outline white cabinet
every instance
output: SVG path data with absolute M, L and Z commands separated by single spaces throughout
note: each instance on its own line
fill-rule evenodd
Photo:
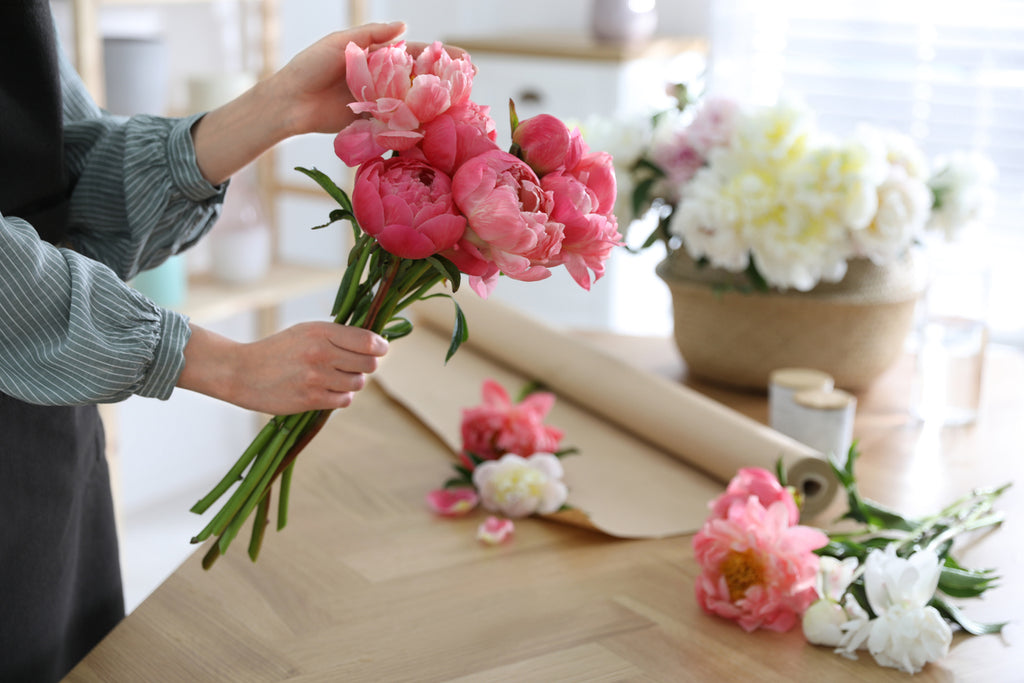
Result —
M 469 51 L 479 72 L 474 84 L 474 100 L 492 107 L 492 116 L 499 124 L 499 134 L 507 132 L 507 105 L 509 98 L 514 98 L 520 119 L 540 113 L 548 113 L 567 120 L 580 119 L 592 114 L 608 115 L 647 111 L 665 102 L 665 87 L 669 82 L 692 79 L 703 67 L 705 50 L 703 41 L 696 39 L 661 39 L 640 45 L 607 45 L 580 38 L 549 39 L 531 37 L 525 38 L 462 39 L 454 37 L 451 42 Z

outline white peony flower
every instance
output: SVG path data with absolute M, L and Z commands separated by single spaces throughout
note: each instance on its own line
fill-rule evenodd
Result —
M 855 657 L 855 651 L 865 645 L 880 665 L 900 669 L 909 673 L 920 671 L 926 663 L 940 659 L 947 654 L 952 638 L 951 629 L 935 608 L 928 606 L 938 584 L 940 567 L 937 555 L 931 550 L 918 551 L 909 558 L 897 557 L 894 545 L 888 545 L 884 551 L 873 550 L 865 560 L 864 579 L 868 601 L 877 618 L 868 620 L 864 615 L 842 625 L 843 634 L 836 652 Z
M 990 186 L 997 177 L 996 168 L 989 159 L 979 154 L 956 153 L 936 162 L 937 170 L 927 182 L 934 195 L 934 204 L 927 229 L 942 231 L 948 240 L 954 239 L 959 232 L 977 221 L 986 218 L 995 197 Z
M 888 178 L 877 188 L 878 209 L 871 223 L 863 229 L 853 231 L 852 236 L 857 252 L 880 265 L 893 261 L 902 254 L 921 236 L 929 214 L 932 199 L 930 191 L 924 182 L 909 176 L 903 166 L 892 166 Z
M 951 628 L 934 607 L 915 607 L 895 605 L 883 615 L 873 621 L 867 644 L 869 650 L 880 665 L 899 669 L 908 673 L 915 673 L 921 670 L 925 664 L 942 658 L 948 653 L 952 638 Z
M 546 514 L 557 511 L 566 501 L 568 492 L 562 480 L 563 468 L 557 457 L 549 453 L 536 453 L 526 458 L 513 454 L 505 454 L 497 461 L 486 461 L 477 465 L 473 473 L 473 483 L 479 491 L 482 505 L 489 510 L 499 512 L 510 518 L 524 517 L 535 513 Z
M 856 557 L 846 558 L 842 560 L 829 556 L 822 556 L 819 562 L 819 570 L 816 578 L 815 587 L 820 598 L 827 599 L 837 602 L 841 600 L 846 591 L 855 578 L 859 563 Z

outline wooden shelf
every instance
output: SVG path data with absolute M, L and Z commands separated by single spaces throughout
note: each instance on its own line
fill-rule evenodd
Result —
M 457 46 L 473 54 L 494 53 L 543 58 L 571 58 L 585 60 L 622 62 L 642 58 L 664 58 L 687 52 L 706 53 L 707 46 L 705 39 L 694 37 L 663 37 L 635 43 L 600 42 L 587 36 L 578 36 L 527 34 L 512 36 L 507 35 L 493 36 L 454 36 L 446 39 L 446 43 Z
M 326 289 L 337 288 L 343 273 L 343 268 L 287 264 L 274 264 L 265 278 L 253 284 L 237 285 L 223 283 L 208 275 L 190 279 L 186 301 L 174 309 L 187 315 L 198 324 L 209 324 L 236 314 L 275 308 L 285 301 Z

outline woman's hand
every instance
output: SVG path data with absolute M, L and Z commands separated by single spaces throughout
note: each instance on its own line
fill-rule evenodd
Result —
M 312 410 L 344 408 L 351 404 L 354 393 L 365 387 L 366 375 L 377 370 L 379 359 L 387 352 L 388 344 L 382 337 L 366 330 L 327 322 L 311 322 L 299 324 L 253 343 L 239 343 L 192 324 L 192 334 L 185 348 L 185 365 L 177 385 L 252 410 L 273 414 L 289 414 Z
M 345 49 L 349 42 L 371 48 L 387 45 L 399 39 L 406 29 L 402 22 L 369 24 L 329 34 L 295 56 L 287 65 L 234 100 L 210 112 L 196 123 L 192 133 L 199 168 L 206 179 L 215 185 L 220 184 L 274 145 L 291 136 L 310 133 L 336 133 L 356 119 L 349 106 L 355 99 L 347 86 Z M 426 46 L 422 43 L 410 43 L 406 47 L 414 57 Z M 463 50 L 447 47 L 447 51 L 453 56 L 463 55 Z
M 399 38 L 406 28 L 402 22 L 385 24 L 369 24 L 348 30 L 331 33 L 295 56 L 284 68 L 230 102 L 209 112 L 194 125 L 192 135 L 199 170 L 212 185 L 219 185 L 273 146 L 291 136 L 313 132 L 336 133 L 356 118 L 348 106 L 353 100 L 345 79 L 346 71 L 345 48 L 350 41 L 365 47 L 385 45 Z

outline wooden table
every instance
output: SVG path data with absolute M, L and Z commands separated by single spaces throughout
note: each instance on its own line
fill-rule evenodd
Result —
M 512 543 L 485 548 L 473 538 L 484 513 L 453 521 L 435 517 L 424 507 L 424 494 L 446 478 L 449 464 L 434 437 L 371 385 L 352 408 L 335 416 L 302 458 L 295 475 L 290 526 L 282 534 L 269 533 L 258 564 L 248 562 L 242 537 L 209 573 L 202 570 L 196 553 L 124 621 L 70 674 L 68 681 L 617 681 L 907 681 L 906 674 L 877 666 L 866 652 L 855 662 L 805 643 L 800 632 L 747 634 L 731 622 L 703 614 L 693 596 L 696 567 L 688 537 L 627 542 L 538 519 L 519 520 Z M 858 474 L 864 494 L 913 514 L 933 511 L 974 486 L 1018 482 L 1001 503 L 1009 518 L 1001 529 L 958 550 L 969 566 L 994 566 L 1006 578 L 982 600 L 963 601 L 969 616 L 981 620 L 1017 620 L 1024 609 L 1022 558 L 1024 406 L 1024 353 L 996 347 L 988 353 L 981 419 L 972 427 L 942 430 L 922 427 L 908 418 L 909 365 L 901 363 L 860 396 L 855 435 L 864 451 Z M 914 677 L 915 681 L 1020 681 L 1024 675 L 1024 646 L 1009 628 L 1006 636 L 956 637 L 950 656 Z M 685 380 L 683 368 L 669 340 L 598 336 L 594 340 L 649 370 Z M 761 421 L 768 415 L 764 395 L 733 392 L 693 382 L 693 386 Z

